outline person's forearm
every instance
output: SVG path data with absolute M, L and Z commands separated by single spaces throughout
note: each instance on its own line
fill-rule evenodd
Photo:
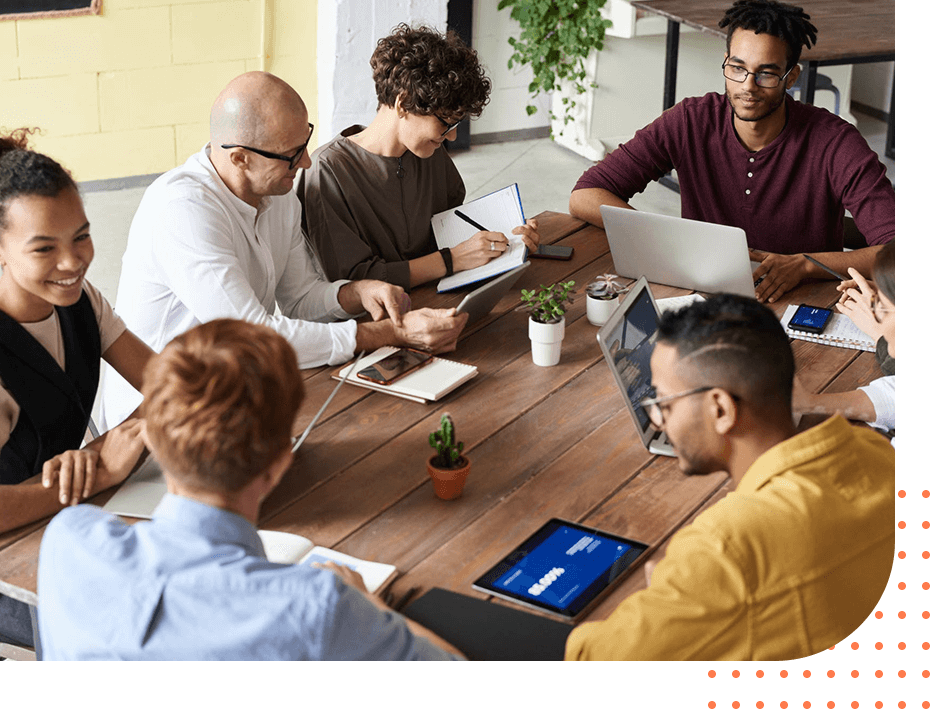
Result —
M 391 321 L 387 319 L 376 322 L 369 322 L 359 323 L 356 332 L 356 352 L 371 352 L 385 345 L 398 346 L 404 345 Z
M 846 252 L 822 252 L 808 254 L 848 279 L 848 268 L 853 267 L 866 278 L 871 278 L 873 264 L 878 251 L 882 246 L 873 246 Z M 805 258 L 804 260 L 805 277 L 825 279 L 834 278 L 833 276 Z
M 799 412 L 804 413 L 830 414 L 838 413 L 849 419 L 870 422 L 876 421 L 876 412 L 871 400 L 862 390 L 855 390 L 837 393 L 808 394 L 798 407 Z
M 437 252 L 408 261 L 410 272 L 410 286 L 414 287 L 446 276 L 446 269 L 444 260 L 438 250 Z
M 603 188 L 587 188 L 576 190 L 571 193 L 569 205 L 570 213 L 574 216 L 596 226 L 603 228 L 603 222 L 600 212 L 600 205 L 609 205 L 632 209 L 630 205 L 615 194 Z
M 58 495 L 59 491 L 57 484 L 50 488 L 43 487 L 41 481 L 41 474 L 16 485 L 6 485 L 0 486 L 0 533 L 5 532 L 54 514 L 63 509 L 64 505 L 60 503 Z
M 354 315 L 361 313 L 363 309 L 357 281 L 352 281 L 340 287 L 337 296 L 337 300 L 341 308 L 346 312 Z
M 450 653 L 464 658 L 466 656 L 461 651 L 445 640 L 430 630 L 400 613 L 412 634 L 424 638 L 443 650 Z M 395 612 L 379 597 L 373 594 L 368 593 L 368 598 L 378 607 L 384 610 Z

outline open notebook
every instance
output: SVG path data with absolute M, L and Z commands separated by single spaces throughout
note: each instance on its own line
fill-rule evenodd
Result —
M 357 372 L 398 350 L 394 347 L 386 346 L 359 360 L 356 368 L 348 376 L 346 381 L 350 384 L 421 403 L 438 400 L 479 373 L 477 367 L 441 358 L 436 357 L 428 364 L 403 377 L 392 384 L 384 385 L 367 381 L 358 377 Z M 350 369 L 349 365 L 333 375 L 334 379 L 343 378 Z
M 507 187 L 433 216 L 431 222 L 438 248 L 452 248 L 472 237 L 478 230 L 472 225 L 454 214 L 457 209 L 489 231 L 502 232 L 509 240 L 508 249 L 504 254 L 479 267 L 459 272 L 441 279 L 438 284 L 437 292 L 443 292 L 499 275 L 519 266 L 527 259 L 528 251 L 521 237 L 512 234 L 513 228 L 526 224 L 518 187 L 516 183 Z
M 361 575 L 368 591 L 374 593 L 384 588 L 388 582 L 397 575 L 396 566 L 383 563 L 364 560 L 330 549 L 314 545 L 309 539 L 292 533 L 266 530 L 258 530 L 267 558 L 272 562 L 293 564 L 318 563 L 322 564 L 331 561 L 342 566 L 347 566 Z
M 805 340 L 840 348 L 856 349 L 871 352 L 875 352 L 875 341 L 860 329 L 847 315 L 834 312 L 827 324 L 823 333 L 817 334 L 800 331 L 789 328 L 788 324 L 798 309 L 798 305 L 789 305 L 781 319 L 781 324 L 790 338 Z

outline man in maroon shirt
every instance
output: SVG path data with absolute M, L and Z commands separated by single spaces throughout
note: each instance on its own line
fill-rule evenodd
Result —
M 719 26 L 729 28 L 723 69 L 726 93 L 683 100 L 583 174 L 569 199 L 571 214 L 603 227 L 599 207 L 604 204 L 630 208 L 629 199 L 675 167 L 681 189 L 681 217 L 741 227 L 746 233 L 753 261 L 760 261 L 753 278 L 765 277 L 755 291 L 759 300 L 773 302 L 803 279 L 832 277 L 801 256 L 807 252 L 837 272 L 845 273 L 850 266 L 869 276 L 877 249 L 895 236 L 894 191 L 879 160 L 855 127 L 825 110 L 793 101 L 786 93 L 800 75 L 800 48 L 816 43 L 816 29 L 802 9 L 770 0 L 738 0 L 726 13 Z M 848 208 L 869 247 L 843 253 L 843 216 Z

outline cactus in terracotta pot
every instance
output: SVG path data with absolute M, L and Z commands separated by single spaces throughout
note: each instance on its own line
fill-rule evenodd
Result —
M 451 417 L 448 413 L 442 413 L 439 430 L 429 433 L 429 445 L 436 449 L 437 454 L 427 462 L 428 471 L 433 481 L 434 491 L 438 498 L 448 500 L 455 499 L 461 495 L 471 466 L 470 462 L 462 453 L 464 445 L 462 441 L 456 441 L 455 430 Z
M 462 466 L 463 459 L 461 455 L 464 445 L 461 441 L 456 442 L 454 425 L 449 413 L 442 413 L 439 430 L 429 434 L 429 444 L 437 450 L 436 461 L 436 468 L 451 469 Z

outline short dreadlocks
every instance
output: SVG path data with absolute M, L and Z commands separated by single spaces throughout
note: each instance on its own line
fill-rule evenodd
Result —
M 817 29 L 810 21 L 810 16 L 799 7 L 771 0 L 737 0 L 725 13 L 724 18 L 718 23 L 721 28 L 728 28 L 726 44 L 729 54 L 731 38 L 736 29 L 750 30 L 757 34 L 768 34 L 784 40 L 788 47 L 787 65 L 786 70 L 791 70 L 798 62 L 804 44 L 809 50 L 816 42 Z

